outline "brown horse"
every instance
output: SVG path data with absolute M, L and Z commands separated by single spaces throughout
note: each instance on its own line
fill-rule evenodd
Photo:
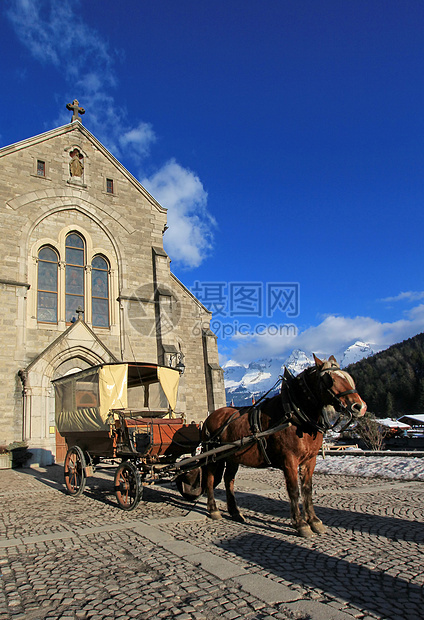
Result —
M 315 365 L 305 370 L 295 378 L 286 371 L 282 383 L 281 394 L 264 400 L 258 407 L 256 417 L 252 408 L 237 409 L 230 407 L 221 408 L 210 414 L 203 427 L 203 443 L 206 449 L 227 444 L 278 426 L 285 427 L 237 451 L 230 456 L 219 461 L 210 460 L 203 469 L 207 494 L 207 506 L 211 519 L 220 519 L 221 515 L 217 508 L 214 497 L 214 488 L 220 481 L 224 472 L 228 511 L 233 520 L 244 522 L 236 502 L 234 492 L 234 480 L 240 464 L 250 467 L 261 468 L 271 467 L 280 469 L 284 472 L 290 503 L 292 524 L 301 536 L 308 537 L 325 532 L 325 527 L 315 513 L 312 501 L 312 477 L 318 453 L 322 445 L 323 433 L 340 420 L 341 415 L 348 415 L 348 421 L 365 415 L 366 405 L 357 392 L 351 376 L 340 368 L 333 356 L 327 361 L 321 361 L 314 355 Z M 303 503 L 303 517 L 299 507 L 298 471 L 300 475 L 300 486 Z

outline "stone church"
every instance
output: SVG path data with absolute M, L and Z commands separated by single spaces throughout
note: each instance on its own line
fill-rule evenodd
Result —
M 167 227 L 167 212 L 104 146 L 83 126 L 81 116 L 84 112 L 76 100 L 66 107 L 74 113 L 69 124 L 0 149 L 0 207 L 1 229 L 0 286 L 2 335 L 0 353 L 1 380 L 0 397 L 0 445 L 25 440 L 33 456 L 31 464 L 47 465 L 55 461 L 57 443 L 61 439 L 56 433 L 53 379 L 106 362 L 139 361 L 183 368 L 176 411 L 185 414 L 187 422 L 203 420 L 209 412 L 225 404 L 223 374 L 219 365 L 216 336 L 209 329 L 211 314 L 170 271 L 170 260 L 163 248 L 163 235 Z

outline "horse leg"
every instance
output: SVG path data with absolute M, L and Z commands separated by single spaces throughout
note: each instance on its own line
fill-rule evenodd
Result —
M 235 497 L 234 492 L 234 483 L 235 477 L 239 467 L 239 464 L 234 462 L 227 462 L 224 478 L 225 486 L 226 490 L 227 504 L 228 510 L 231 517 L 234 521 L 241 522 L 245 521 L 238 508 Z
M 222 471 L 219 471 L 223 465 L 222 463 L 217 464 L 215 463 L 208 463 L 205 468 L 206 472 L 206 482 L 207 504 L 207 509 L 209 513 L 210 518 L 214 520 L 218 520 L 222 518 L 222 516 L 216 505 L 214 496 L 215 478 L 222 475 Z M 217 483 L 219 483 L 219 479 Z
M 293 526 L 298 532 L 299 535 L 303 537 L 313 537 L 313 532 L 309 525 L 302 516 L 300 511 L 299 502 L 298 468 L 297 462 L 290 461 L 285 463 L 283 467 L 288 495 L 289 495 L 290 502 L 291 522 Z
M 316 462 L 316 456 L 300 467 L 301 490 L 303 503 L 303 509 L 304 517 L 314 533 L 321 534 L 325 533 L 326 529 L 321 520 L 316 516 L 312 501 L 312 477 Z

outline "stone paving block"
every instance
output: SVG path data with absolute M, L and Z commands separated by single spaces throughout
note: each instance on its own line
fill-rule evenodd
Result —
M 165 542 L 170 542 L 175 540 L 173 536 L 165 531 L 163 531 L 150 525 L 147 521 L 144 523 L 139 523 L 133 526 L 133 531 L 134 531 L 150 541 L 157 544 L 161 544 Z
M 246 574 L 245 570 L 237 565 L 210 552 L 203 552 L 196 555 L 192 555 L 187 559 L 193 564 L 200 567 L 210 573 L 223 580 Z
M 195 546 L 190 543 L 183 541 L 173 539 L 172 541 L 166 542 L 161 543 L 161 546 L 171 552 L 178 556 L 183 557 L 189 557 L 203 552 L 199 547 Z
M 295 602 L 285 603 L 285 608 L 294 612 L 299 612 L 303 614 L 308 613 L 311 619 L 312 620 L 352 620 L 352 615 L 337 609 L 335 609 L 323 603 L 315 601 L 300 600 Z
M 14 546 L 18 546 L 17 545 L 22 543 L 21 539 L 12 538 L 10 539 L 4 540 L 0 540 L 0 548 L 6 548 Z
M 236 583 L 240 584 L 243 590 L 269 604 L 288 601 L 294 601 L 299 598 L 298 594 L 293 590 L 284 585 L 262 576 L 247 574 L 237 576 L 233 579 Z

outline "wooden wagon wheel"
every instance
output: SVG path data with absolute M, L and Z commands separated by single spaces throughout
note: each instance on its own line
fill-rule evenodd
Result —
M 77 496 L 83 493 L 86 483 L 86 476 L 85 471 L 86 463 L 83 451 L 77 446 L 73 446 L 68 451 L 65 458 L 64 467 L 65 485 L 69 494 L 73 496 Z
M 135 509 L 139 502 L 142 496 L 143 487 L 142 487 L 139 473 L 135 465 L 130 461 L 125 461 L 119 465 L 116 471 L 114 482 L 115 493 L 119 505 L 121 509 L 128 511 Z

